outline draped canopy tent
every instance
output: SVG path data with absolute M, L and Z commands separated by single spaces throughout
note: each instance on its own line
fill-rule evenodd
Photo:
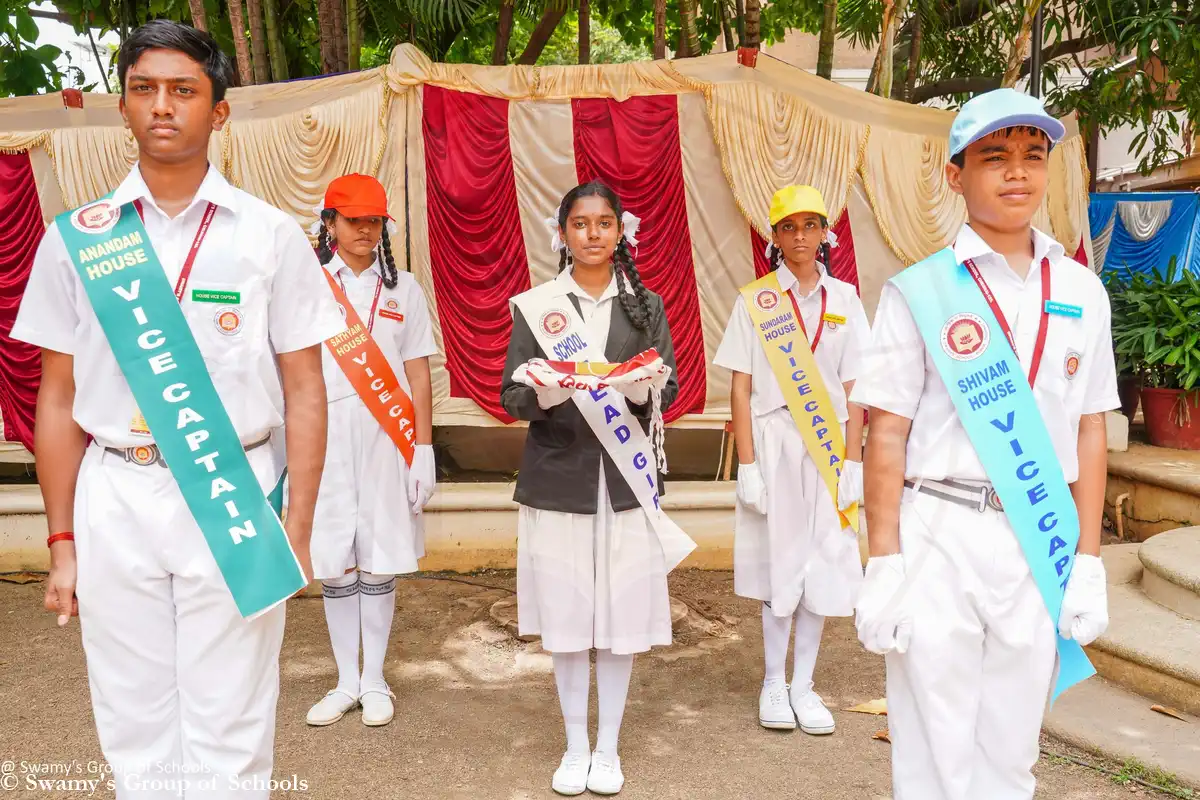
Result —
M 1179 268 L 1200 276 L 1200 195 L 1190 192 L 1114 193 L 1092 193 L 1089 208 L 1090 229 L 1096 264 L 1104 270 L 1118 270 L 1127 276 L 1133 273 L 1152 273 L 1156 270 L 1166 274 L 1171 258 L 1175 258 Z
M 833 252 L 833 274 L 857 284 L 871 314 L 885 279 L 948 243 L 966 213 L 960 198 L 946 190 L 943 175 L 951 113 L 882 99 L 820 79 L 771 58 L 729 53 L 693 59 L 570 67 L 489 67 L 433 63 L 410 45 L 400 45 L 386 67 L 348 75 L 231 90 L 232 120 L 211 142 L 211 161 L 235 184 L 283 209 L 308 228 L 328 181 L 347 172 L 373 173 L 387 186 L 392 214 L 402 230 L 393 240 L 397 259 L 417 277 L 428 298 L 440 352 L 433 366 L 436 425 L 496 425 L 509 422 L 497 400 L 510 325 L 508 298 L 558 271 L 544 221 L 574 184 L 598 176 L 614 186 L 629 210 L 643 219 L 635 259 L 648 287 L 664 296 L 678 360 L 681 394 L 669 417 L 677 425 L 721 426 L 728 417 L 729 374 L 709 366 L 739 288 L 767 268 L 762 254 L 770 196 L 789 183 L 811 183 L 823 191 L 840 244 Z M 64 94 L 0 101 L 0 353 L 0 407 L 6 439 L 30 443 L 37 378 L 36 354 L 7 338 L 43 223 L 116 187 L 136 160 L 136 145 L 121 123 L 114 96 Z M 1082 141 L 1072 119 L 1067 139 L 1051 156 L 1051 187 L 1037 223 L 1082 260 L 1090 247 Z

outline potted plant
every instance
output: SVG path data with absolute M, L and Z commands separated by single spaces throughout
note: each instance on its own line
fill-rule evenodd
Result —
M 1200 449 L 1200 284 L 1186 269 L 1179 277 L 1176 260 L 1172 257 L 1165 276 L 1157 269 L 1153 275 L 1138 274 L 1125 281 L 1114 309 L 1112 329 L 1115 351 L 1119 365 L 1125 358 L 1127 366 L 1141 381 L 1140 399 L 1148 437 L 1152 445 L 1180 449 Z
M 1141 360 L 1141 347 L 1143 339 L 1130 339 L 1127 352 L 1115 351 L 1118 393 L 1121 405 L 1120 411 L 1131 423 L 1134 419 L 1139 403 L 1142 379 L 1134 363 Z M 1132 278 L 1122 278 L 1120 270 L 1112 270 L 1102 273 L 1102 279 L 1109 296 L 1114 334 L 1118 326 L 1122 326 L 1129 317 L 1131 305 L 1127 298 L 1127 292 L 1132 282 Z

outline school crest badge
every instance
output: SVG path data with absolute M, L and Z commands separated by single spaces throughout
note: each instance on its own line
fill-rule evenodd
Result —
M 762 311 L 769 312 L 778 306 L 779 302 L 779 294 L 772 289 L 768 288 L 763 288 L 755 294 L 754 301 L 756 306 Z
M 221 308 L 215 315 L 214 320 L 216 327 L 222 334 L 229 335 L 237 334 L 241 330 L 243 323 L 243 319 L 241 313 L 237 310 L 233 308 Z
M 1073 380 L 1077 374 L 1081 361 L 1081 356 L 1078 352 L 1072 351 L 1067 352 L 1064 362 L 1064 371 L 1065 377 L 1069 380 Z
M 989 329 L 982 318 L 970 313 L 961 313 L 953 316 L 946 322 L 941 331 L 941 344 L 945 353 L 957 361 L 967 361 L 975 359 L 985 351 L 989 343 L 990 337 Z
M 540 320 L 540 324 L 543 331 L 546 335 L 552 338 L 557 338 L 565 333 L 569 326 L 569 320 L 564 312 L 557 310 L 550 310 L 543 314 Z
M 73 226 L 82 233 L 95 235 L 102 234 L 112 229 L 120 219 L 120 207 L 106 200 L 101 200 L 82 207 L 72 213 L 70 219 Z

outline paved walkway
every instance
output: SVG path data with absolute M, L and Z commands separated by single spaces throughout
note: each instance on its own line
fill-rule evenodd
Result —
M 276 777 L 306 781 L 307 792 L 276 792 L 275 798 L 482 798 L 504 800 L 553 797 L 548 781 L 565 745 L 549 657 L 534 644 L 519 643 L 491 621 L 488 608 L 511 593 L 511 572 L 451 579 L 416 578 L 401 581 L 388 676 L 398 696 L 396 720 L 384 729 L 365 729 L 355 713 L 330 728 L 314 730 L 303 724 L 306 709 L 336 682 L 320 599 L 302 598 L 289 605 L 277 733 Z M 677 644 L 637 660 L 620 748 L 627 780 L 623 798 L 788 798 L 792 800 L 883 800 L 889 797 L 889 746 L 871 736 L 887 726 L 885 718 L 835 711 L 839 731 L 829 738 L 763 731 L 757 724 L 757 694 L 761 679 L 761 628 L 756 604 L 733 597 L 731 573 L 684 571 L 672 577 L 672 593 L 694 609 L 682 623 Z M 41 611 L 41 585 L 0 585 L 0 761 L 52 763 L 99 760 L 77 623 L 65 632 L 55 628 L 53 616 Z M 816 687 L 835 710 L 883 696 L 883 662 L 860 649 L 849 620 L 830 620 L 817 670 Z M 1036 771 L 1041 782 L 1037 797 L 1058 800 L 1115 800 L 1132 794 L 1100 774 L 1059 760 L 1043 759 Z M 81 793 L 17 792 L 19 798 L 78 798 Z

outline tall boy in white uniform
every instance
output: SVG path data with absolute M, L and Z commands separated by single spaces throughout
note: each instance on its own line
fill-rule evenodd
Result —
M 243 618 L 206 541 L 141 414 L 67 248 L 59 224 L 51 225 L 38 250 L 12 336 L 42 348 L 43 370 L 36 415 L 35 448 L 49 527 L 52 564 L 45 601 L 63 626 L 75 612 L 80 616 L 93 706 L 102 752 L 113 769 L 117 798 L 267 798 L 270 777 L 285 607 L 281 603 L 251 619 Z M 161 20 L 139 28 L 126 39 L 118 56 L 122 112 L 139 146 L 139 162 L 112 195 L 108 206 L 139 214 L 223 405 L 264 493 L 276 484 L 283 466 L 277 448 L 285 421 L 290 500 L 285 534 L 301 570 L 310 577 L 308 543 L 325 446 L 326 409 L 320 343 L 344 327 L 301 227 L 284 213 L 229 185 L 207 161 L 208 139 L 229 117 L 225 94 L 233 67 L 208 34 Z M 163 332 L 147 329 L 138 340 L 141 347 L 153 346 Z M 177 383 L 170 400 L 184 395 Z
M 925 311 L 898 288 L 905 272 L 885 285 L 873 326 L 873 344 L 851 399 L 870 408 L 865 489 L 871 554 L 858 607 L 857 628 L 865 648 L 886 655 L 895 800 L 1026 800 L 1033 797 L 1040 725 L 1056 668 L 1056 649 L 1091 643 L 1107 626 L 1105 578 L 1099 550 L 1106 463 L 1105 412 L 1118 406 L 1108 298 L 1097 276 L 1065 255 L 1059 243 L 1030 225 L 1045 196 L 1050 150 L 1065 131 L 1035 99 L 1006 88 L 978 96 L 964 106 L 951 129 L 947 182 L 966 202 L 968 219 L 953 243 L 947 269 L 971 274 L 1000 327 L 1010 331 L 1022 374 L 967 376 L 950 394 L 934 357 L 918 324 Z M 980 456 L 955 406 L 969 393 L 975 408 L 1008 399 L 1003 395 L 1021 382 L 1030 387 L 1052 446 L 1046 458 L 1062 467 L 1064 507 L 1078 509 L 1079 535 L 1073 570 L 1053 587 L 1062 603 L 1057 620 L 1034 578 L 1022 540 L 1031 530 L 1009 524 L 1019 503 L 1044 501 L 1040 483 L 1029 492 L 995 492 Z M 980 315 L 951 314 L 937 344 L 949 358 L 960 361 L 1011 352 L 1004 332 L 981 336 Z M 1021 478 L 1032 477 L 1033 468 L 1017 466 Z M 1059 570 L 1070 561 L 1058 552 Z

